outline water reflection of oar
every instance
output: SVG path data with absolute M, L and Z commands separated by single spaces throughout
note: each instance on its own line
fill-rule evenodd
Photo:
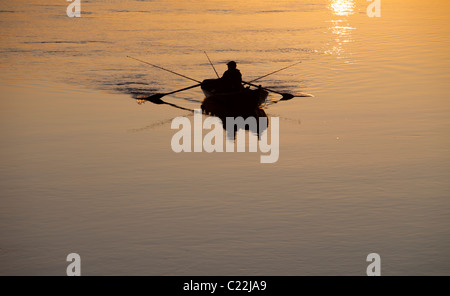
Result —
M 165 104 L 176 108 L 193 112 L 194 110 L 179 106 L 175 104 L 166 102 L 160 99 L 162 98 L 157 96 L 158 95 L 154 95 L 152 96 L 141 98 L 137 98 L 137 100 L 142 100 L 149 101 L 155 104 Z
M 173 94 L 176 93 L 190 89 L 197 87 L 201 85 L 201 83 L 197 84 L 192 86 L 177 90 L 167 93 L 158 93 L 150 96 L 144 99 L 158 104 L 161 104 L 157 102 L 161 101 L 161 98 L 167 95 Z
M 295 97 L 313 97 L 313 95 L 307 94 L 295 95 L 288 93 L 283 93 L 270 89 L 256 85 L 250 82 L 247 82 L 243 81 L 243 83 L 252 86 L 257 87 L 265 90 L 271 92 L 281 95 L 282 95 L 282 99 L 279 100 L 289 100 Z

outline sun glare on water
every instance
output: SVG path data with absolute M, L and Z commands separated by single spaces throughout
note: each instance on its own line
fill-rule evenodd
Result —
M 355 3 L 354 0 L 331 0 L 329 6 L 335 15 L 342 16 L 346 16 L 354 14 Z

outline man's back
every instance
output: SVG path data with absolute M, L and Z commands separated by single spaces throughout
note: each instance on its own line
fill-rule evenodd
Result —
M 236 90 L 240 90 L 242 87 L 242 76 L 239 70 L 235 68 L 233 69 L 229 69 L 225 71 L 221 79 L 226 89 Z

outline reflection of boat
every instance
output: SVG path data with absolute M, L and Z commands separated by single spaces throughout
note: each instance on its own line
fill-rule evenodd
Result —
M 259 102 L 257 105 L 257 97 L 254 92 L 259 90 L 246 90 L 252 92 L 252 94 L 244 93 L 238 93 L 234 95 L 230 93 L 228 94 L 220 94 L 207 97 L 203 100 L 201 107 L 203 113 L 207 115 L 218 117 L 222 122 L 223 127 L 226 131 L 227 118 L 234 119 L 241 116 L 244 120 L 254 117 L 256 124 L 254 127 L 245 125 L 245 129 L 259 135 L 268 128 L 268 123 L 267 116 L 264 110 L 261 108 Z M 241 102 L 247 100 L 246 104 Z M 266 120 L 260 120 L 260 118 L 265 118 Z M 237 130 L 234 130 L 235 133 Z
M 220 79 L 206 79 L 201 84 L 201 88 L 206 97 L 214 100 L 215 104 L 220 104 L 222 108 L 227 109 L 253 109 L 258 107 L 264 103 L 268 96 L 268 92 L 261 88 L 252 89 L 248 88 L 243 88 L 239 90 L 234 91 L 224 90 L 222 85 Z

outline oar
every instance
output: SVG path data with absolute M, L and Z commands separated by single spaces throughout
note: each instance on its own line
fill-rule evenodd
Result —
M 256 85 L 250 82 L 247 82 L 243 81 L 243 83 L 252 86 L 257 87 L 265 90 L 271 92 L 281 95 L 282 95 L 282 99 L 279 100 L 289 100 L 295 97 L 313 97 L 313 95 L 305 94 L 298 95 L 294 95 L 289 93 L 283 93 L 270 89 Z
M 250 83 L 257 81 L 270 75 L 277 73 L 281 71 L 289 68 L 301 63 L 301 61 L 296 63 L 295 63 L 291 65 L 278 70 L 272 72 L 268 74 L 262 76 L 258 78 L 251 80 Z
M 184 88 L 170 92 L 166 93 L 158 93 L 145 98 L 144 99 L 152 102 L 158 104 L 162 104 L 159 102 L 164 102 L 160 99 L 165 96 L 176 93 L 190 89 L 197 87 L 201 85 L 201 83 L 188 87 Z
M 171 73 L 179 76 L 193 81 L 198 83 L 202 83 L 201 82 L 197 80 L 186 76 L 176 72 L 164 68 L 150 63 L 130 56 L 127 56 L 127 57 L 135 60 L 149 65 L 154 67 Z

